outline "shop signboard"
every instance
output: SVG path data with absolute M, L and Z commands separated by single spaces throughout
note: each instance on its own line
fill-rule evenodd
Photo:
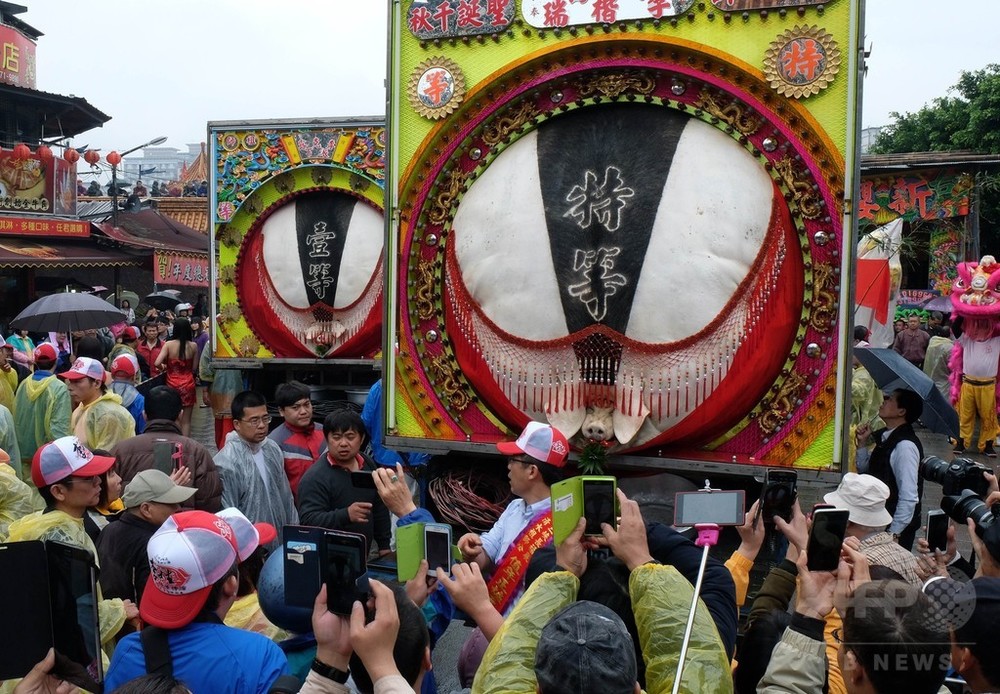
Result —
M 163 284 L 179 286 L 189 286 L 208 287 L 209 281 L 208 256 L 182 254 L 162 251 L 155 251 L 154 282 L 158 284 Z
M 34 42 L 15 28 L 0 24 L 0 82 L 23 88 L 36 89 L 36 47 Z
M 0 213 L 8 212 L 49 215 L 75 216 L 77 207 L 75 165 L 60 158 L 53 158 L 46 161 L 34 154 L 22 159 L 15 157 L 12 151 L 2 151 L 0 155 Z
M 76 220 L 27 217 L 0 214 L 0 235 L 64 238 L 68 237 L 85 238 L 90 236 L 90 222 Z

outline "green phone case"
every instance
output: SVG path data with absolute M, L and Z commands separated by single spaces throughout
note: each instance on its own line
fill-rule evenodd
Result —
M 583 481 L 612 481 L 617 490 L 617 480 L 612 476 L 578 476 L 561 481 L 552 485 L 550 490 L 554 544 L 560 544 L 572 533 L 584 512 L 583 495 Z
M 416 576 L 425 554 L 424 539 L 424 533 L 425 523 L 414 523 L 404 526 L 397 526 L 396 533 L 396 547 L 397 579 L 401 582 L 407 581 Z M 452 556 L 455 561 L 463 561 L 456 545 L 452 544 Z

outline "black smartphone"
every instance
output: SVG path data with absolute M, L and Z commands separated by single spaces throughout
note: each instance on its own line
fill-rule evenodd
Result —
M 49 648 L 53 645 L 51 617 L 47 576 L 48 568 L 46 550 L 42 541 L 27 541 L 0 544 L 0 576 L 4 577 L 3 587 L 0 591 L 0 614 L 10 628 L 0 629 L 0 681 L 22 677 L 44 658 Z M 34 577 L 35 580 L 21 580 L 17 577 Z
M 745 517 L 745 490 L 715 490 L 711 491 L 680 492 L 675 495 L 674 527 L 692 527 L 699 524 L 714 524 L 722 526 L 737 526 L 743 524 Z
M 452 529 L 448 524 L 428 523 L 424 527 L 424 539 L 425 559 L 427 560 L 429 573 L 433 574 L 438 567 L 442 568 L 446 573 L 450 573 L 451 561 Z
M 153 441 L 153 468 L 158 470 L 168 475 L 172 474 L 175 470 L 175 460 L 174 456 L 175 450 L 174 442 L 163 439 L 158 439 Z
M 927 511 L 926 526 L 927 532 L 926 539 L 932 552 L 937 549 L 943 552 L 947 552 L 947 532 L 949 524 L 949 518 L 945 511 L 939 509 Z
M 787 522 L 791 522 L 792 508 L 797 496 L 797 473 L 791 470 L 767 469 L 765 473 L 760 502 L 754 524 L 760 519 L 772 524 L 775 517 L 780 517 Z
M 372 471 L 361 470 L 356 471 L 351 471 L 350 475 L 352 486 L 357 488 L 376 489 L 376 487 Z
M 835 508 L 831 509 L 824 508 L 814 511 L 807 547 L 807 568 L 811 571 L 835 571 L 838 567 L 844 538 L 848 522 L 849 511 Z
M 367 544 L 365 536 L 359 534 L 340 531 L 326 530 L 324 534 L 326 554 L 325 561 L 325 580 L 327 587 L 327 595 L 328 611 L 339 615 L 350 616 L 355 600 L 365 604 L 369 593 L 367 582 Z
M 602 523 L 608 523 L 612 528 L 617 528 L 616 507 L 615 501 L 616 495 L 616 481 L 614 477 L 585 477 L 581 480 L 584 512 L 586 523 L 584 534 L 589 536 L 602 535 Z
M 49 590 L 52 618 L 53 645 L 56 652 L 56 664 L 54 671 L 58 676 L 88 691 L 100 691 L 103 678 L 103 668 L 98 609 L 96 567 L 91 554 L 82 548 L 48 540 L 45 544 L 48 563 Z
M 322 584 L 325 548 L 324 529 L 310 526 L 284 526 L 281 531 L 282 541 L 285 603 L 290 606 L 301 607 L 312 607 Z

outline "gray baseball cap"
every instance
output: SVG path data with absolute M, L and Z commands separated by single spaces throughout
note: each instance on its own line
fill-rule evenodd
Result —
M 543 629 L 537 645 L 535 664 L 536 678 L 541 692 L 592 691 L 607 694 L 628 694 L 633 693 L 637 679 L 636 656 L 632 638 L 621 618 L 605 605 L 589 601 L 578 601 L 568 606 L 555 615 Z
M 126 508 L 134 508 L 145 502 L 152 502 L 168 504 L 178 504 L 187 501 L 197 490 L 191 487 L 180 486 L 174 483 L 169 476 L 159 470 L 149 469 L 138 473 L 125 487 L 122 499 Z

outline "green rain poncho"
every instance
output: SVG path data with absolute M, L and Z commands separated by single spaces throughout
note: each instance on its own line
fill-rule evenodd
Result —
M 30 480 L 30 466 L 32 457 L 38 448 L 44 444 L 69 435 L 70 418 L 72 410 L 70 395 L 65 384 L 56 375 L 36 380 L 33 376 L 28 378 L 21 383 L 15 396 L 14 422 L 16 426 L 18 444 L 20 449 L 21 479 Z M 13 453 L 9 451 L 13 460 L 17 459 Z
M 41 510 L 42 500 L 34 488 L 17 478 L 14 469 L 10 464 L 0 463 L 0 541 L 6 541 L 10 524 L 36 511 Z
M 10 411 L 7 407 L 0 405 L 0 449 L 7 453 L 10 458 L 10 465 L 13 466 L 15 472 L 20 478 L 20 451 L 16 431 L 15 420 Z M 30 468 L 29 475 L 28 479 L 30 479 Z
M 534 664 L 537 641 L 545 624 L 560 610 L 575 600 L 579 585 L 578 579 L 569 572 L 545 573 L 531 585 L 489 645 L 473 684 L 472 694 L 515 693 L 531 694 L 536 691 Z M 651 694 L 671 692 L 694 588 L 674 567 L 651 564 L 636 568 L 629 578 L 629 590 L 641 644 L 646 666 L 646 690 Z M 728 694 L 733 691 L 731 668 L 724 648 L 708 609 L 699 600 L 680 691 L 692 694 L 698 693 Z

